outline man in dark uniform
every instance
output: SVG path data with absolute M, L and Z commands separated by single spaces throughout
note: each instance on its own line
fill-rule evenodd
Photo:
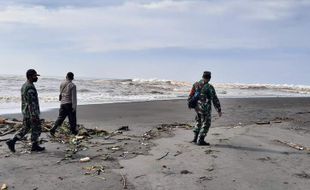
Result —
M 14 137 L 14 138 L 7 141 L 6 143 L 11 151 L 15 153 L 15 145 L 16 141 L 21 140 L 31 129 L 31 138 L 32 146 L 31 151 L 42 151 L 46 149 L 44 147 L 40 147 L 39 144 L 38 140 L 41 133 L 40 111 L 39 104 L 38 94 L 36 89 L 33 83 L 37 82 L 39 74 L 33 69 L 29 69 L 26 73 L 27 80 L 23 85 L 21 89 L 22 108 L 23 120 L 23 126 L 17 133 Z
M 222 116 L 221 107 L 220 102 L 217 96 L 214 88 L 209 82 L 211 78 L 211 72 L 206 70 L 203 74 L 203 75 L 201 80 L 193 84 L 193 86 L 189 95 L 189 99 L 194 96 L 194 95 L 196 91 L 200 91 L 200 93 L 197 105 L 196 104 L 195 110 L 197 114 L 195 119 L 197 123 L 196 124 L 195 128 L 193 129 L 194 133 L 194 138 L 192 142 L 197 143 L 197 145 L 208 145 L 210 144 L 204 141 L 204 140 L 208 132 L 211 125 L 211 119 L 212 107 L 211 102 L 214 106 L 220 117 Z

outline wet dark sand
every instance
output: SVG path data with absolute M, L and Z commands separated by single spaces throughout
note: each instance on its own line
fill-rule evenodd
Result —
M 45 133 L 41 136 L 50 142 L 45 143 L 47 151 L 43 153 L 24 153 L 24 149 L 21 144 L 17 144 L 17 153 L 13 155 L 9 153 L 4 142 L 0 142 L 0 185 L 4 183 L 12 189 L 124 189 L 123 180 L 125 176 L 127 189 L 212 189 L 245 189 L 308 189 L 310 182 L 309 150 L 298 150 L 279 142 L 289 142 L 310 147 L 310 98 L 249 98 L 247 99 L 221 99 L 223 117 L 218 118 L 217 114 L 213 112 L 213 122 L 207 140 L 211 143 L 211 147 L 199 147 L 188 142 L 192 137 L 192 132 L 183 128 L 172 128 L 169 134 L 165 132 L 145 144 L 137 137 L 161 124 L 182 123 L 194 124 L 194 114 L 192 110 L 187 109 L 185 100 L 158 101 L 148 102 L 110 104 L 94 105 L 83 105 L 78 107 L 78 123 L 90 128 L 99 127 L 111 132 L 122 126 L 129 126 L 130 130 L 121 135 L 112 137 L 109 141 L 116 141 L 116 145 L 124 146 L 122 150 L 112 152 L 107 146 L 94 146 L 75 155 L 76 159 L 100 154 L 112 156 L 115 160 L 109 161 L 97 158 L 88 163 L 70 162 L 56 163 L 65 155 L 66 145 L 51 142 Z M 96 177 L 84 175 L 83 166 L 104 165 L 106 169 L 100 176 L 105 178 L 105 180 Z M 58 110 L 55 109 L 42 113 L 42 118 L 53 121 L 57 118 Z M 9 118 L 21 118 L 20 114 L 3 116 Z M 104 143 L 108 140 L 93 139 Z M 157 159 L 169 152 L 163 159 Z M 131 140 L 123 140 L 130 136 Z

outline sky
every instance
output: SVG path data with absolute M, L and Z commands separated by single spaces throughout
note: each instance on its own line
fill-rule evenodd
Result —
M 310 0 L 178 0 L 39 0 L 0 0 L 0 75 L 11 74 L 22 75 L 30 68 L 35 68 L 42 76 L 64 76 L 69 71 L 75 72 L 75 78 L 82 77 L 107 78 L 136 78 L 149 79 L 153 78 L 170 80 L 191 81 L 199 80 L 204 70 L 210 70 L 212 74 L 212 81 L 216 83 L 258 83 L 281 84 L 297 84 L 308 85 L 310 80 L 310 21 Z

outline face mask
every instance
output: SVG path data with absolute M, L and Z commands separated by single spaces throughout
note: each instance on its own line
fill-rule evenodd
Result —
M 32 80 L 33 78 L 33 82 L 37 82 L 38 81 L 38 77 L 37 76 L 33 76 Z

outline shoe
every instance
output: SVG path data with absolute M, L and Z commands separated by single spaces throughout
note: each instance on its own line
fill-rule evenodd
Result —
M 52 137 L 55 137 L 55 134 L 56 130 L 52 128 L 49 132 Z
M 40 147 L 38 144 L 38 142 L 36 142 L 32 144 L 32 145 L 31 151 L 35 151 L 38 152 L 46 150 L 45 149 L 45 147 Z
M 198 142 L 197 145 L 202 146 L 210 146 L 210 143 L 203 141 L 202 142 Z
M 6 142 L 6 143 L 11 152 L 14 152 L 12 153 L 16 152 L 15 147 L 15 145 L 16 141 L 12 139 L 7 141 Z
M 78 135 L 78 131 L 77 130 L 73 130 L 70 132 L 74 135 Z
M 199 138 L 197 144 L 197 145 L 202 146 L 210 146 L 210 144 L 211 143 L 205 142 L 204 138 L 205 140 L 205 136 L 201 136 L 203 135 L 199 136 Z
M 194 132 L 194 138 L 191 142 L 193 143 L 197 143 L 198 137 L 198 133 L 196 132 Z

